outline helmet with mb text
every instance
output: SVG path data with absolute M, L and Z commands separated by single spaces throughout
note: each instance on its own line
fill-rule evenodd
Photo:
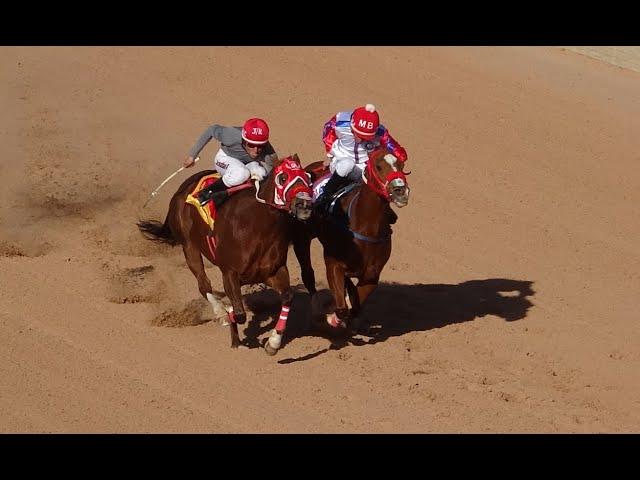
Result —
M 370 140 L 373 139 L 380 124 L 378 112 L 377 113 L 375 105 L 371 104 L 366 104 L 365 106 L 356 108 L 353 112 L 351 118 L 351 127 L 353 132 L 359 137 L 366 140 Z

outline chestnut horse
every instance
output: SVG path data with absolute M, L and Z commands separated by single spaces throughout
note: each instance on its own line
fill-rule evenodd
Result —
M 335 312 L 327 314 L 327 322 L 333 327 L 351 327 L 367 298 L 379 283 L 380 275 L 391 254 L 392 247 L 390 222 L 395 215 L 390 209 L 390 201 L 398 207 L 407 206 L 409 199 L 409 189 L 403 168 L 405 164 L 383 148 L 371 153 L 362 175 L 362 183 L 349 185 L 337 193 L 327 212 L 314 212 L 310 228 L 298 232 L 301 251 L 309 250 L 312 237 L 317 237 L 323 246 L 327 280 L 336 302 Z M 327 167 L 321 162 L 314 162 L 305 168 L 316 182 L 326 173 Z M 301 267 L 307 278 L 313 278 L 309 272 L 304 272 L 308 265 L 303 254 L 299 259 Z M 351 278 L 358 278 L 358 285 L 354 285 Z M 347 295 L 351 305 L 350 311 L 346 302 Z
M 240 344 L 237 324 L 245 323 L 246 315 L 241 292 L 241 285 L 264 283 L 279 293 L 282 303 L 280 316 L 265 346 L 267 353 L 273 356 L 280 347 L 293 295 L 287 264 L 288 247 L 294 239 L 294 230 L 310 218 L 312 205 L 309 175 L 303 170 L 297 155 L 274 161 L 274 168 L 260 186 L 256 180 L 256 189 L 248 188 L 233 194 L 218 208 L 213 230 L 201 218 L 195 207 L 186 203 L 185 199 L 194 189 L 201 177 L 215 172 L 210 170 L 199 172 L 186 179 L 172 197 L 164 224 L 157 221 L 140 221 L 137 225 L 146 238 L 174 245 L 181 244 L 187 264 L 197 280 L 200 293 L 211 303 L 216 317 L 228 316 L 231 327 L 231 348 L 237 348 Z M 220 299 L 214 294 L 203 264 L 203 256 L 219 267 L 222 274 L 224 289 L 233 306 L 226 311 Z M 301 251 L 296 243 L 294 247 L 305 272 L 302 280 L 311 294 L 315 292 L 315 284 L 308 251 Z

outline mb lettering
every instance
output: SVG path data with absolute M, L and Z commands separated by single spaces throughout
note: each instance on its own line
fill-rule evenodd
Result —
M 262 135 L 262 129 L 258 127 L 253 127 L 253 134 Z
M 358 123 L 358 126 L 362 128 L 366 128 L 368 130 L 372 130 L 373 128 L 373 122 L 369 121 L 368 122 L 364 120 L 360 119 Z

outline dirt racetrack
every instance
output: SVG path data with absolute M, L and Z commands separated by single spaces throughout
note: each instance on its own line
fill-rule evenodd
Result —
M 560 48 L 288 47 L 190 48 L 4 47 L 0 49 L 1 104 L 0 215 L 0 431 L 5 432 L 283 432 L 640 432 L 640 329 L 637 303 L 640 285 L 640 75 Z M 230 349 L 228 329 L 212 320 L 213 311 L 200 295 L 180 249 L 157 245 L 143 239 L 134 224 L 140 218 L 164 219 L 168 202 L 185 173 L 166 185 L 146 209 L 141 208 L 151 191 L 179 166 L 188 149 L 209 124 L 238 125 L 250 116 L 261 116 L 270 123 L 274 147 L 283 155 L 297 152 L 305 164 L 323 158 L 322 124 L 336 112 L 369 102 L 377 104 L 383 122 L 409 152 L 411 199 L 394 228 L 392 256 L 365 312 L 377 334 L 331 349 L 329 340 L 307 329 L 310 296 L 300 287 L 290 316 L 291 336 L 275 358 L 258 348 Z M 251 328 L 263 339 L 278 310 L 275 296 L 258 288 L 246 288 Z M 327 288 L 320 246 L 314 242 L 313 257 L 319 287 Z M 208 144 L 194 170 L 210 168 L 218 143 Z M 292 251 L 288 260 L 295 286 L 302 283 Z M 215 290 L 223 290 L 218 270 L 207 266 Z

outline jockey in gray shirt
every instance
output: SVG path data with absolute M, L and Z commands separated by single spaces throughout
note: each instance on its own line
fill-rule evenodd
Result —
M 264 120 L 257 118 L 251 118 L 241 127 L 226 127 L 216 124 L 207 128 L 191 149 L 183 162 L 184 166 L 188 168 L 194 165 L 196 157 L 213 137 L 220 142 L 221 146 L 214 158 L 214 165 L 217 172 L 222 176 L 221 180 L 215 182 L 202 192 L 199 199 L 201 204 L 205 204 L 217 192 L 226 192 L 227 188 L 239 185 L 245 182 L 252 176 L 261 180 L 271 171 L 276 154 L 268 140 L 269 136 L 269 127 Z M 221 201 L 227 196 L 223 195 Z

